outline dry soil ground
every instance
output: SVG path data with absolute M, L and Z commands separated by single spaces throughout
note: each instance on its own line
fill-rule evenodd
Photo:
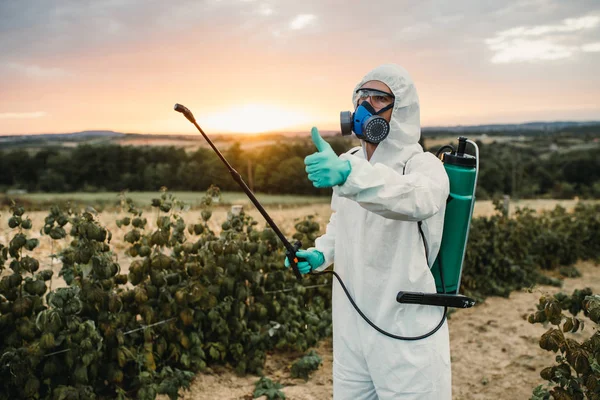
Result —
M 554 287 L 541 286 L 512 293 L 509 298 L 488 298 L 485 302 L 470 309 L 460 310 L 453 314 L 449 320 L 452 364 L 453 396 L 454 400 L 530 399 L 533 388 L 545 382 L 538 376 L 541 369 L 554 364 L 554 354 L 541 349 L 538 344 L 539 338 L 549 328 L 538 324 L 532 325 L 526 321 L 527 315 L 536 310 L 535 306 L 542 293 L 553 293 L 562 290 Z M 292 400 L 324 400 L 332 398 L 332 344 L 329 338 L 321 343 L 315 350 L 323 359 L 323 364 L 307 381 L 290 378 L 290 366 L 297 358 L 299 354 L 270 354 L 263 372 L 266 376 L 283 384 L 286 398 Z M 210 374 L 198 374 L 189 390 L 181 393 L 184 400 L 232 399 L 241 400 L 251 399 L 257 376 L 238 377 L 229 368 L 216 368 Z M 577 265 L 583 277 L 564 280 L 562 291 L 571 294 L 574 289 L 591 287 L 595 293 L 600 293 L 600 267 L 591 263 L 581 263 Z M 593 333 L 592 322 L 581 332 L 571 336 L 578 340 Z

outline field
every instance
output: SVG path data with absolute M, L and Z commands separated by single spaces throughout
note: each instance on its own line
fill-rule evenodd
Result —
M 552 364 L 555 355 L 540 348 L 537 343 L 547 328 L 526 322 L 526 316 L 535 311 L 535 305 L 542 293 L 556 293 L 559 289 L 547 286 L 541 286 L 516 292 L 508 298 L 489 298 L 482 304 L 470 309 L 456 311 L 449 320 L 451 348 L 453 395 L 453 400 L 526 399 L 531 397 L 532 389 L 544 382 L 539 375 L 540 370 Z M 332 378 L 332 339 L 326 339 L 315 349 L 323 359 L 323 365 L 306 381 L 290 378 L 290 366 L 297 358 L 298 354 L 273 354 L 268 357 L 264 374 L 274 380 L 278 380 L 286 387 L 282 390 L 289 400 L 327 400 L 333 397 Z M 257 377 L 253 376 L 239 377 L 227 368 L 219 368 L 208 374 L 201 374 L 196 377 L 189 391 L 181 392 L 184 400 L 203 400 L 220 399 L 243 400 L 250 399 Z M 574 279 L 565 279 L 562 291 L 571 294 L 575 288 L 591 287 L 595 293 L 600 292 L 600 268 L 590 263 L 581 263 L 576 266 L 584 276 Z M 590 336 L 592 328 L 586 328 L 583 332 L 573 335 L 576 340 Z
M 30 209 L 43 210 L 54 204 L 72 204 L 77 207 L 90 206 L 99 209 L 108 209 L 112 210 L 120 208 L 120 193 L 114 192 L 104 192 L 86 193 L 81 192 L 77 193 L 37 193 L 6 195 L 0 195 L 0 203 L 9 204 L 12 199 L 23 204 Z M 294 206 L 308 204 L 329 204 L 329 198 L 320 196 L 275 195 L 262 194 L 255 194 L 260 203 L 266 206 L 270 205 L 281 206 Z M 191 209 L 198 208 L 205 192 L 179 192 L 175 191 L 170 193 L 179 200 L 185 203 Z M 251 205 L 251 202 L 243 192 L 221 192 L 220 205 L 226 206 L 235 204 L 244 205 Z M 124 194 L 133 200 L 136 206 L 149 208 L 152 199 L 159 197 L 159 192 L 128 192 Z
M 259 199 L 271 217 L 284 234 L 290 236 L 294 231 L 294 225 L 305 216 L 312 215 L 320 225 L 322 233 L 331 214 L 328 198 L 323 197 L 259 195 Z M 127 245 L 122 239 L 125 230 L 117 227 L 116 220 L 127 215 L 120 208 L 112 206 L 118 197 L 116 193 L 86 194 L 77 194 L 76 203 L 80 206 L 92 205 L 100 209 L 104 206 L 110 205 L 98 215 L 98 220 L 116 237 L 111 243 L 125 274 L 127 267 L 133 259 L 124 253 Z M 220 225 L 226 219 L 232 205 L 236 204 L 243 205 L 245 212 L 254 218 L 262 228 L 267 224 L 259 212 L 242 193 L 223 193 L 222 205 L 215 207 L 209 225 L 213 231 L 220 231 Z M 557 204 L 569 210 L 577 204 L 577 200 L 521 200 L 509 203 L 510 213 L 514 213 L 517 208 L 529 207 L 535 210 L 552 210 Z M 71 194 L 33 194 L 26 197 L 35 208 L 58 201 L 76 198 Z M 11 231 L 8 226 L 9 211 L 5 207 L 0 213 L 0 243 L 9 243 Z M 494 206 L 491 201 L 476 201 L 473 217 L 488 216 L 494 213 Z M 53 254 L 61 249 L 51 247 L 52 240 L 46 236 L 40 236 L 39 232 L 31 232 L 33 237 L 39 238 L 40 244 L 39 251 L 44 254 Z M 49 211 L 33 211 L 24 214 L 31 219 L 34 227 L 41 227 Z M 200 208 L 192 208 L 180 213 L 187 223 L 195 223 L 200 221 Z M 136 203 L 148 205 L 153 197 L 158 197 L 156 193 L 128 193 Z M 175 193 L 176 197 L 192 204 L 200 197 L 197 193 L 185 192 Z M 148 228 L 156 229 L 156 222 L 152 217 L 152 211 L 148 210 L 144 213 L 148 220 Z M 52 287 L 64 286 L 64 282 L 55 275 Z M 52 260 L 48 259 L 45 264 L 49 266 Z
M 28 135 L 12 137 L 0 137 L 0 142 L 4 148 L 19 148 L 34 152 L 49 147 L 75 148 L 83 144 L 95 146 L 109 145 L 155 147 L 170 147 L 181 148 L 188 152 L 193 152 L 201 148 L 209 148 L 210 146 L 200 133 L 191 125 L 189 131 L 181 135 L 173 134 L 125 134 L 112 132 L 107 135 L 96 135 L 92 132 L 85 132 L 62 135 Z M 220 151 L 227 150 L 234 142 L 243 142 L 246 149 L 271 145 L 282 140 L 288 142 L 298 142 L 306 140 L 310 136 L 310 132 L 278 132 L 259 134 L 222 134 L 211 132 L 206 132 L 207 136 Z M 333 136 L 340 133 L 323 131 L 322 136 Z
M 114 192 L 103 192 L 87 193 L 79 192 L 77 193 L 50 193 L 0 194 L 0 204 L 8 205 L 13 200 L 22 203 L 28 210 L 46 210 L 50 206 L 56 204 L 71 204 L 76 207 L 84 207 L 89 206 L 99 209 L 106 209 L 112 212 L 120 208 L 120 193 Z M 300 216 L 310 214 L 313 207 L 320 211 L 328 209 L 330 200 L 329 196 L 283 195 L 277 195 L 257 193 L 256 197 L 261 204 L 275 210 L 287 208 L 296 208 L 306 206 L 309 212 Z M 537 199 L 510 200 L 511 212 L 518 208 L 528 207 L 537 210 L 548 210 L 554 208 L 558 204 L 568 209 L 573 207 L 580 200 L 576 198 L 571 200 Z M 250 210 L 255 208 L 244 192 L 222 192 L 218 205 L 223 211 L 232 205 L 242 205 Z M 173 196 L 187 205 L 192 210 L 199 208 L 204 192 L 181 192 L 170 192 Z M 159 192 L 124 192 L 125 196 L 131 198 L 138 207 L 149 208 L 152 199 L 159 197 Z M 477 201 L 474 210 L 474 216 L 489 215 L 494 212 L 494 207 L 491 201 Z M 299 215 L 295 213 L 294 218 Z
M 551 364 L 555 354 L 540 349 L 537 342 L 546 328 L 526 322 L 526 316 L 535 310 L 535 305 L 542 292 L 558 292 L 558 288 L 542 286 L 512 293 L 509 298 L 490 298 L 475 308 L 455 312 L 449 320 L 452 352 L 453 398 L 465 400 L 529 398 L 534 387 L 542 383 L 539 373 L 540 369 Z M 306 381 L 289 378 L 289 367 L 300 355 L 285 353 L 269 354 L 264 372 L 269 378 L 279 381 L 286 386 L 283 391 L 289 399 L 330 399 L 332 395 L 332 349 L 331 339 L 321 342 L 316 349 L 323 359 L 323 366 Z M 259 377 L 251 375 L 239 377 L 228 367 L 217 367 L 208 373 L 196 376 L 190 391 L 181 392 L 184 398 L 190 400 L 213 399 L 250 399 L 254 384 Z M 330 208 L 326 198 L 299 199 L 292 196 L 266 196 L 261 198 L 273 219 L 287 235 L 292 233 L 296 221 L 307 215 L 314 215 L 323 230 L 330 214 Z M 98 215 L 99 221 L 112 232 L 115 238 L 111 244 L 122 267 L 122 273 L 126 273 L 131 260 L 124 252 L 126 245 L 122 240 L 124 230 L 117 227 L 115 220 L 125 215 L 115 207 L 108 207 Z M 264 220 L 241 194 L 224 194 L 222 205 L 216 208 L 210 221 L 211 229 L 218 231 L 232 204 L 244 204 L 246 211 L 264 227 Z M 575 289 L 591 286 L 595 293 L 600 292 L 600 268 L 590 263 L 581 263 L 577 266 L 583 277 L 564 280 L 563 292 L 570 293 Z M 558 204 L 568 209 L 573 208 L 577 200 L 525 200 L 512 202 L 510 208 L 511 213 L 518 207 L 528 207 L 538 210 L 552 209 Z M 49 238 L 33 231 L 31 236 L 40 238 L 40 254 L 57 254 L 66 241 L 53 248 Z M 8 243 L 11 230 L 7 227 L 8 209 L 0 210 L 0 243 Z M 476 202 L 475 216 L 485 216 L 494 213 L 493 204 L 488 201 Z M 64 286 L 62 279 L 57 278 L 58 261 L 40 259 L 42 269 L 51 265 L 55 272 L 52 287 Z M 35 211 L 26 213 L 32 220 L 34 227 L 40 227 L 48 211 Z M 200 209 L 182 211 L 186 223 L 192 223 L 200 218 Z M 147 204 L 156 194 L 142 194 L 134 200 Z M 80 197 L 82 204 L 93 203 L 95 195 Z M 183 200 L 194 198 L 198 194 L 175 194 Z M 155 226 L 151 211 L 145 211 L 151 228 Z M 29 197 L 31 202 L 48 201 L 48 197 Z M 591 334 L 590 327 L 577 334 L 575 338 Z M 102 195 L 111 202 L 117 195 L 113 193 Z

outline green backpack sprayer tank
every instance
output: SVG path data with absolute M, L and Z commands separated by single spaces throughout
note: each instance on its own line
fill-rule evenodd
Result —
M 450 194 L 447 202 L 441 246 L 437 257 L 431 270 L 434 276 L 438 293 L 454 294 L 458 293 L 469 230 L 475 199 L 475 193 L 478 170 L 478 148 L 475 143 L 460 136 L 457 151 L 443 153 L 443 159 L 444 167 L 448 175 L 450 184 Z M 475 157 L 464 152 L 467 142 L 471 143 L 475 148 L 476 153 Z
M 408 292 L 402 291 L 398 293 L 397 298 L 398 303 L 415 304 L 422 304 L 448 307 L 467 308 L 474 305 L 474 300 L 458 294 L 469 230 L 475 199 L 475 193 L 479 164 L 479 151 L 476 144 L 464 137 L 460 137 L 458 146 L 456 150 L 450 145 L 442 147 L 438 152 L 438 158 L 443 150 L 448 148 L 453 151 L 443 153 L 442 161 L 449 179 L 450 191 L 446 206 L 442 239 L 440 249 L 431 269 L 435 280 L 437 293 Z M 468 142 L 475 148 L 475 156 L 464 153 Z M 426 242 L 424 235 L 422 240 Z

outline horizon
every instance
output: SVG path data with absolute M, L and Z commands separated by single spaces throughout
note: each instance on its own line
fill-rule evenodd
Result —
M 0 133 L 0 137 L 25 136 L 62 135 L 67 135 L 97 133 L 110 133 L 126 135 L 170 136 L 197 136 L 201 138 L 203 136 L 196 129 L 189 132 L 124 132 L 112 129 L 85 129 L 80 131 L 64 132 L 23 133 L 21 134 Z M 516 126 L 538 124 L 578 124 L 594 126 L 600 124 L 600 120 L 559 120 L 541 121 L 529 121 L 513 123 L 492 123 L 469 125 L 460 124 L 456 125 L 421 126 L 421 130 L 447 129 L 484 127 L 501 126 Z M 305 132 L 301 130 L 273 130 L 275 131 L 255 132 L 204 132 L 209 135 L 230 136 L 249 136 L 272 135 L 301 134 Z M 323 129 L 325 130 L 318 130 L 322 133 L 339 133 L 339 129 Z M 310 133 L 309 129 L 306 133 Z
M 195 134 L 187 121 L 172 110 L 172 104 L 180 100 L 190 108 L 205 131 L 220 134 L 303 132 L 316 125 L 322 131 L 339 131 L 339 112 L 352 108 L 350 94 L 355 85 L 371 68 L 389 61 L 403 66 L 410 73 L 419 94 L 422 128 L 520 124 L 542 121 L 600 121 L 600 76 L 600 5 L 592 0 L 565 3 L 558 0 L 514 0 L 486 5 L 474 0 L 421 2 L 389 0 L 374 6 L 356 1 L 347 2 L 344 8 L 318 1 L 228 0 L 184 1 L 173 4 L 124 0 L 85 2 L 25 0 L 0 4 L 0 136 L 66 133 L 94 130 L 170 135 Z

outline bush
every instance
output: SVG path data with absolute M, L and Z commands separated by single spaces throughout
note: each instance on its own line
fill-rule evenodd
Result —
M 0 244 L 0 334 L 0 400 L 18 398 L 61 399 L 128 398 L 153 399 L 160 393 L 177 398 L 179 388 L 188 386 L 195 372 L 206 370 L 216 364 L 229 364 L 240 374 L 251 373 L 261 374 L 267 352 L 277 349 L 305 352 L 322 338 L 331 335 L 331 279 L 329 275 L 308 275 L 300 282 L 283 266 L 284 247 L 271 228 L 259 229 L 258 223 L 246 214 L 229 215 L 218 234 L 210 230 L 212 196 L 205 196 L 199 220 L 186 223 L 179 213 L 185 207 L 164 189 L 152 202 L 154 212 L 148 217 L 135 207 L 130 199 L 122 199 L 126 212 L 117 222 L 132 260 L 128 273 L 123 273 L 111 248 L 112 233 L 99 224 L 93 211 L 80 213 L 52 207 L 41 228 L 42 234 L 60 243 L 61 274 L 68 286 L 49 291 L 47 283 L 52 277 L 52 270 L 40 270 L 40 262 L 33 256 L 40 242 L 27 234 L 33 227 L 23 208 L 13 205 L 8 223 L 14 234 L 8 244 Z M 580 259 L 597 259 L 600 252 L 600 206 L 580 206 L 571 214 L 560 208 L 538 215 L 527 209 L 518 211 L 514 219 L 500 213 L 488 218 L 473 219 L 462 282 L 465 291 L 480 298 L 490 295 L 507 295 L 512 290 L 549 280 L 540 273 L 540 267 L 551 268 Z M 320 229 L 313 217 L 309 216 L 297 222 L 293 239 L 302 241 L 304 249 L 313 245 Z M 148 218 L 155 219 L 157 229 L 149 229 Z
M 291 371 L 291 376 L 295 378 L 301 378 L 307 381 L 309 376 L 312 372 L 317 370 L 322 363 L 321 357 L 312 349 L 308 354 L 304 356 L 300 359 L 292 364 Z
M 539 344 L 542 349 L 556 353 L 556 364 L 545 368 L 540 372 L 540 376 L 548 382 L 546 386 L 542 385 L 535 388 L 533 394 L 532 400 L 561 399 L 600 399 L 600 295 L 592 295 L 591 289 L 587 288 L 583 290 L 575 290 L 571 297 L 561 293 L 551 296 L 545 296 L 541 297 L 537 306 L 538 311 L 530 315 L 528 319 L 530 323 L 549 323 L 555 326 L 542 335 Z M 587 340 L 580 342 L 565 335 L 568 333 L 574 333 L 584 329 L 584 320 L 576 316 L 581 310 L 595 325 L 595 333 Z M 561 310 L 568 310 L 573 317 L 566 316 Z
M 542 270 L 559 270 L 561 266 L 572 266 L 578 259 L 600 261 L 600 243 L 597 239 L 600 235 L 600 205 L 590 205 L 578 204 L 571 214 L 558 205 L 553 211 L 539 213 L 527 208 L 517 210 L 511 219 L 502 213 L 502 203 L 495 201 L 497 213 L 489 217 L 479 217 L 472 220 L 461 282 L 461 291 L 476 298 L 482 299 L 490 295 L 508 296 L 510 292 L 539 283 L 560 286 L 560 281 L 542 274 Z M 571 276 L 578 272 L 572 267 L 568 272 Z
M 270 379 L 265 377 L 261 377 L 255 384 L 255 389 L 253 393 L 253 398 L 256 398 L 264 396 L 269 400 L 276 399 L 286 399 L 285 394 L 279 390 L 284 387 L 278 382 L 274 382 Z
M 176 399 L 179 387 L 188 387 L 194 372 L 204 370 L 213 364 L 231 364 L 238 373 L 260 373 L 268 350 L 272 348 L 305 351 L 323 337 L 331 334 L 330 280 L 322 276 L 310 276 L 300 282 L 283 266 L 284 252 L 280 241 L 270 228 L 258 230 L 256 221 L 244 214 L 228 216 L 219 235 L 211 231 L 207 223 L 211 216 L 211 197 L 206 197 L 201 220 L 187 225 L 178 213 L 183 206 L 164 190 L 159 198 L 151 200 L 156 212 L 157 230 L 147 230 L 147 220 L 130 200 L 124 199 L 129 214 L 117 221 L 129 246 L 127 253 L 134 258 L 127 274 L 122 274 L 110 247 L 112 233 L 100 226 L 92 213 L 67 214 L 54 207 L 41 230 L 55 241 L 69 237 L 69 244 L 59 255 L 63 264 L 60 274 L 68 285 L 45 294 L 52 271 L 37 272 L 40 263 L 25 253 L 37 247 L 37 239 L 30 239 L 23 233 L 31 224 L 20 207 L 15 207 L 9 225 L 17 231 L 9 246 L 0 248 L 3 264 L 9 260 L 13 273 L 0 282 L 0 334 L 6 339 L 0 344 L 1 364 L 0 399 L 25 398 L 127 398 L 154 399 L 160 392 Z M 295 238 L 303 240 L 305 247 L 312 245 L 320 226 L 310 218 L 298 222 Z

